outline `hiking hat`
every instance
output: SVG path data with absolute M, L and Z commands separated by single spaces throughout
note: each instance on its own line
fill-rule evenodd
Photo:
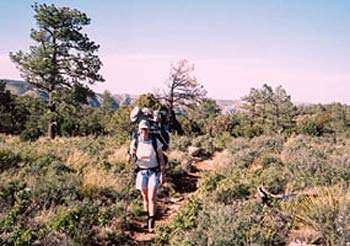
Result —
M 150 127 L 149 122 L 145 120 L 141 120 L 141 122 L 139 124 L 139 131 L 142 129 L 150 129 Z

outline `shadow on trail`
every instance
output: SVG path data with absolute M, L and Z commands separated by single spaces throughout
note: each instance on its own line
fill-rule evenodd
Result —
M 170 178 L 170 182 L 174 185 L 174 188 L 175 192 L 182 194 L 187 193 L 191 193 L 197 190 L 197 183 L 199 178 L 191 173 L 186 172 L 182 172 L 184 173 L 175 174 Z M 198 169 L 195 171 L 198 172 Z

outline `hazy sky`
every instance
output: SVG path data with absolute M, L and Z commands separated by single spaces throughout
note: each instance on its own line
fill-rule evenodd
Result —
M 157 1 L 73 0 L 71 1 L 38 1 L 73 7 L 85 12 L 93 19 L 86 31 L 92 39 L 101 45 L 99 54 L 104 66 L 102 72 L 106 80 L 104 84 L 92 87 L 99 92 L 108 89 L 114 93 L 124 93 L 137 94 L 163 87 L 169 73 L 169 66 L 183 57 L 195 63 L 195 73 L 208 91 L 208 95 L 215 98 L 238 99 L 249 92 L 250 87 L 261 87 L 264 82 L 273 86 L 282 85 L 292 97 L 293 101 L 312 102 L 329 102 L 338 101 L 350 104 L 350 1 L 346 0 L 275 0 L 223 1 L 217 0 L 207 1 L 191 0 L 173 1 L 161 0 Z M 8 58 L 8 52 L 21 49 L 27 50 L 31 42 L 29 37 L 30 29 L 35 26 L 31 7 L 32 1 L 26 0 L 1 0 L 0 5 L 0 78 L 20 79 L 19 73 Z

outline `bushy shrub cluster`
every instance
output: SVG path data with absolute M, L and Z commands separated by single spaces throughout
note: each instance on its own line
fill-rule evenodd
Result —
M 158 236 L 160 241 L 175 245 L 283 245 L 298 240 L 307 243 L 320 243 L 328 245 L 337 245 L 349 243 L 347 232 L 350 225 L 347 210 L 348 206 L 349 160 L 350 148 L 349 141 L 338 139 L 336 144 L 331 137 L 315 137 L 304 135 L 299 135 L 288 138 L 278 135 L 269 135 L 250 139 L 244 138 L 236 138 L 226 141 L 229 152 L 228 161 L 222 161 L 223 165 L 218 165 L 214 173 L 208 173 L 200 185 L 195 197 L 201 206 L 192 223 L 181 231 L 176 229 L 185 225 L 159 227 Z M 258 196 L 257 188 L 262 185 L 273 194 L 285 195 L 283 199 L 276 198 L 265 204 Z
M 127 161 L 127 143 L 120 144 L 120 138 L 103 136 L 95 137 L 77 137 L 49 139 L 41 137 L 37 141 L 31 142 L 22 141 L 19 136 L 8 136 L 0 135 L 0 181 L 0 245 L 20 245 L 27 244 L 56 245 L 116 245 L 132 243 L 130 235 L 130 225 L 135 220 L 141 220 L 142 200 L 140 193 L 135 190 L 134 184 L 133 165 Z M 177 151 L 168 154 L 171 158 L 167 167 L 168 184 L 161 189 L 159 195 L 164 196 L 175 195 L 174 185 L 179 185 L 178 177 L 184 174 L 181 163 L 186 157 L 185 153 Z
M 0 244 L 8 245 L 37 244 L 47 245 L 78 244 L 111 244 L 126 243 L 129 239 L 126 233 L 126 215 L 124 209 L 125 203 L 124 198 L 127 191 L 135 189 L 129 183 L 131 166 L 126 162 L 126 147 L 119 144 L 117 140 L 109 137 L 91 138 L 58 138 L 54 140 L 43 138 L 31 143 L 23 142 L 17 137 L 2 137 L 3 141 L 0 146 L 0 156 L 1 166 L 0 177 L 1 181 L 0 188 Z M 130 203 L 134 202 L 137 196 L 131 196 Z

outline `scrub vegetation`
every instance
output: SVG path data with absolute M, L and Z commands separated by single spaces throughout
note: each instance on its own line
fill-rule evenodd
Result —
M 136 100 L 117 101 L 108 90 L 100 96 L 101 104 L 93 108 L 89 102 L 97 96 L 85 84 L 104 80 L 98 73 L 102 65 L 96 54 L 99 46 L 82 34 L 82 27 L 90 23 L 90 19 L 81 11 L 35 3 L 34 8 L 38 29 L 32 29 L 32 36 L 37 46 L 30 48 L 30 54 L 20 51 L 10 54 L 26 81 L 36 90 L 36 94 L 16 95 L 7 90 L 5 80 L 0 82 L 0 245 L 130 245 L 134 244 L 177 245 L 287 245 L 291 243 L 301 243 L 327 245 L 350 245 L 350 106 L 338 103 L 295 105 L 283 87 L 273 88 L 267 84 L 251 90 L 232 111 L 224 113 L 216 101 L 206 97 L 206 90 L 193 75 L 193 66 L 185 59 L 172 66 L 168 85 L 164 93 L 159 95 L 150 93 L 138 96 Z M 130 122 L 130 113 L 135 106 L 162 111 L 166 117 L 167 129 L 171 131 L 171 143 L 167 154 L 169 161 L 166 167 L 167 181 L 159 191 L 160 207 L 155 233 L 151 235 L 139 230 L 138 222 L 142 219 L 141 195 L 134 188 L 134 167 L 127 154 L 131 131 L 137 127 Z M 70 52 L 73 47 L 79 51 Z M 58 60 L 50 60 L 53 56 Z

